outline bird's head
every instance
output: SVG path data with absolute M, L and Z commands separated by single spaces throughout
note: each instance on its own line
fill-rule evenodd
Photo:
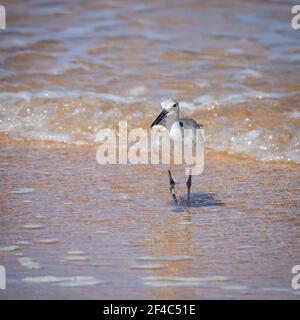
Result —
M 177 101 L 172 99 L 166 99 L 161 102 L 161 106 L 162 110 L 161 112 L 154 121 L 151 125 L 151 128 L 156 125 L 159 125 L 162 121 L 168 117 L 173 116 L 176 118 L 179 114 L 179 105 Z

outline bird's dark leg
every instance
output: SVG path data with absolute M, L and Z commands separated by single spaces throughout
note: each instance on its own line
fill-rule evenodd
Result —
M 189 175 L 186 185 L 187 185 L 187 204 L 189 207 L 190 203 L 190 191 L 192 183 L 192 177 L 193 176 Z
M 172 177 L 171 175 L 171 171 L 169 169 L 168 171 L 169 176 L 170 190 L 171 194 L 173 199 L 176 204 L 177 202 L 177 201 L 175 189 L 175 182 Z

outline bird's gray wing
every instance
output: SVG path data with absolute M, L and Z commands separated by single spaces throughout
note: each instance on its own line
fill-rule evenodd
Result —
M 180 126 L 185 128 L 186 129 L 190 129 L 194 128 L 197 129 L 197 128 L 199 129 L 203 127 L 203 125 L 198 123 L 193 119 L 189 118 L 184 118 L 179 120 L 180 122 Z
M 182 118 L 184 119 L 179 119 L 179 121 L 182 131 L 183 136 L 192 142 L 193 146 L 196 143 L 198 134 L 196 131 L 198 130 L 196 129 L 202 129 L 200 128 L 204 126 L 200 124 L 198 124 L 194 119 L 186 118 Z M 193 131 L 191 133 L 185 132 L 186 129 L 188 131 L 191 130 Z M 187 133 L 187 137 L 186 135 Z

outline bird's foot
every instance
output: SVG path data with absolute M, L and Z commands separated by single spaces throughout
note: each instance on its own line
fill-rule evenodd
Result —
M 178 203 L 177 199 L 174 185 L 171 185 L 170 188 L 170 192 L 172 196 L 173 201 L 177 204 Z

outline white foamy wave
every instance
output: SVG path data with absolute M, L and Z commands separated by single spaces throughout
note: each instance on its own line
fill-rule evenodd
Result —
M 272 129 L 268 128 L 258 128 L 247 131 L 242 129 L 225 126 L 224 128 L 221 128 L 219 134 L 207 134 L 207 146 L 212 149 L 219 152 L 225 152 L 232 155 L 236 155 L 236 154 L 262 161 L 279 161 L 300 163 L 300 129 L 292 132 L 288 130 L 284 131 L 277 128 Z
M 32 92 L 25 91 L 14 93 L 4 92 L 0 93 L 0 132 L 7 134 L 12 138 L 17 140 L 19 139 L 43 141 L 68 143 L 80 145 L 92 144 L 95 140 L 96 134 L 101 128 L 106 127 L 113 122 L 117 124 L 119 120 L 125 120 L 128 116 L 127 109 L 122 110 L 122 106 L 130 106 L 144 101 L 143 98 L 132 96 L 124 96 L 108 93 L 101 93 L 75 90 L 66 92 L 59 90 L 42 90 L 44 91 Z M 136 119 L 143 119 L 143 113 L 139 113 L 138 110 L 132 110 L 128 117 Z
M 135 102 L 140 102 L 144 100 L 140 98 L 137 98 L 140 94 L 130 91 L 131 95 L 125 96 L 120 96 L 115 94 L 107 93 L 101 93 L 88 91 L 74 90 L 66 90 L 68 91 L 60 90 L 43 90 L 41 91 L 32 92 L 26 91 L 21 91 L 14 93 L 8 92 L 4 92 L 0 93 L 0 100 L 10 99 L 14 101 L 23 100 L 30 102 L 33 98 L 48 99 L 55 99 L 74 98 L 91 97 L 100 99 L 105 101 L 109 101 L 121 103 L 128 104 Z M 140 89 L 138 88 L 134 88 L 133 91 Z
M 128 120 L 129 129 L 138 128 L 146 129 L 160 110 L 159 101 L 155 105 L 146 95 L 146 87 L 141 85 L 129 89 L 130 95 L 74 90 L 69 91 L 55 90 L 44 90 L 32 92 L 22 91 L 14 93 L 4 92 L 0 93 L 0 132 L 9 135 L 12 139 L 20 140 L 67 143 L 77 145 L 85 145 L 94 144 L 97 133 L 100 129 L 107 128 L 117 129 L 119 121 Z M 215 151 L 236 155 L 237 154 L 263 161 L 279 161 L 300 163 L 300 152 L 299 113 L 293 104 L 287 109 L 282 104 L 286 99 L 297 100 L 297 93 L 293 92 L 286 93 L 274 92 L 273 93 L 247 89 L 240 92 L 214 94 L 210 93 L 197 97 L 190 101 L 180 101 L 183 117 L 190 116 L 194 118 L 205 125 L 206 147 Z

